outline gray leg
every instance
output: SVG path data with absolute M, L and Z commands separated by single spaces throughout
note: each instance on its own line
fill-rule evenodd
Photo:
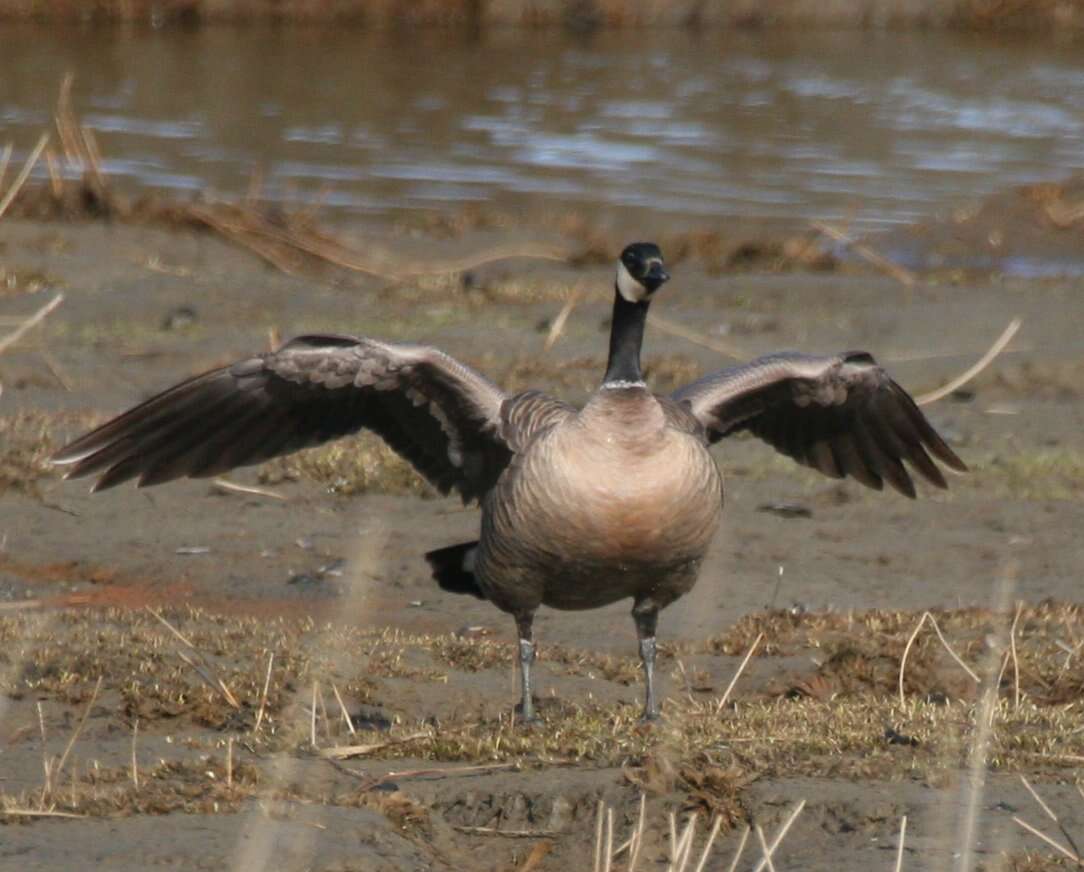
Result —
M 645 675 L 645 704 L 643 719 L 649 721 L 659 719 L 659 709 L 654 687 L 655 663 L 657 649 L 655 636 L 658 612 L 653 606 L 649 608 L 637 604 L 632 610 L 639 640 L 639 651 Z
M 515 616 L 519 641 L 519 659 L 521 675 L 521 702 L 517 707 L 517 713 L 522 723 L 529 724 L 536 723 L 540 720 L 535 713 L 533 703 L 531 670 L 535 657 L 535 648 L 532 637 L 533 612 Z

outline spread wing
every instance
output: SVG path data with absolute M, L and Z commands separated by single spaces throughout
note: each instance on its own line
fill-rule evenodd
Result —
M 884 481 L 913 499 L 916 490 L 904 461 L 937 487 L 948 487 L 944 476 L 929 454 L 951 469 L 963 472 L 968 468 L 944 442 L 909 395 L 866 352 L 849 352 L 828 357 L 787 352 L 764 356 L 749 363 L 719 371 L 674 392 L 673 399 L 688 404 L 690 411 L 704 425 L 712 442 L 746 429 L 784 454 L 833 478 L 849 476 L 879 491 Z
M 258 355 L 195 377 L 170 388 L 69 444 L 53 457 L 54 463 L 71 465 L 66 477 L 100 476 L 93 490 L 104 489 L 136 477 L 141 487 L 180 478 L 212 476 L 368 429 L 378 434 L 441 492 L 457 491 L 465 502 L 479 498 L 494 484 L 512 454 L 501 433 L 500 409 L 506 395 L 488 379 L 438 350 L 422 346 L 389 344 L 368 339 L 334 335 L 312 335 L 295 338 L 274 352 Z

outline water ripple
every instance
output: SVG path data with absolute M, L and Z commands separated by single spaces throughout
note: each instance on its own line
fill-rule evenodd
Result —
M 87 127 L 104 133 L 116 133 L 164 139 L 193 139 L 205 135 L 206 131 L 205 125 L 200 121 L 184 120 L 155 120 L 124 115 L 91 113 L 82 116 L 82 123 Z

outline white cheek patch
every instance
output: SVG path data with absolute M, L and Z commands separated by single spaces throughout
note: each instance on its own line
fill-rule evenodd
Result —
M 618 262 L 617 283 L 618 291 L 625 300 L 631 303 L 639 302 L 647 296 L 647 289 L 629 273 L 624 263 L 620 261 Z

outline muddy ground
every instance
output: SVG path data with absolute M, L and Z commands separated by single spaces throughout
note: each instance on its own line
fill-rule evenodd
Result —
M 0 359 L 3 460 L 0 470 L 0 691 L 0 868 L 217 869 L 587 869 L 593 864 L 597 801 L 614 806 L 620 845 L 647 790 L 647 827 L 639 869 L 665 869 L 667 810 L 723 813 L 722 835 L 707 869 L 726 869 L 747 823 L 773 833 L 800 799 L 807 804 L 775 856 L 775 869 L 891 869 L 901 816 L 908 815 L 905 868 L 946 868 L 960 849 L 975 747 L 990 766 L 971 843 L 981 868 L 1050 869 L 1055 853 L 1011 821 L 1017 814 L 1065 842 L 1017 778 L 1031 777 L 1072 836 L 1084 841 L 1084 800 L 1072 786 L 1084 756 L 1084 657 L 1080 586 L 1084 484 L 1080 280 L 938 268 L 908 286 L 858 260 L 763 255 L 673 242 L 672 281 L 654 306 L 658 316 L 747 357 L 779 348 L 871 350 L 915 394 L 937 387 L 975 360 L 1014 316 L 1024 325 L 1008 350 L 971 384 L 926 411 L 973 470 L 945 492 L 922 487 L 917 501 L 812 476 L 750 440 L 725 441 L 716 452 L 727 481 L 727 517 L 694 592 L 662 615 L 664 722 L 654 731 L 635 724 L 640 691 L 627 603 L 590 613 L 541 612 L 535 628 L 543 647 L 538 679 L 546 725 L 525 735 L 508 720 L 515 691 L 509 619 L 481 601 L 441 593 L 429 579 L 422 552 L 476 536 L 478 512 L 423 491 L 369 444 L 364 458 L 236 472 L 229 480 L 270 490 L 276 497 L 229 492 L 204 481 L 88 495 L 84 482 L 63 483 L 44 470 L 47 448 L 181 378 L 300 332 L 332 330 L 431 342 L 516 388 L 535 383 L 579 400 L 602 372 L 611 265 L 589 255 L 576 264 L 514 259 L 405 282 L 327 269 L 292 277 L 211 234 L 98 222 L 4 220 L 0 223 L 0 313 L 12 326 L 60 290 L 66 300 L 42 327 Z M 450 221 L 341 230 L 353 245 L 428 264 L 526 240 L 583 250 L 559 221 L 529 227 Z M 992 740 L 973 729 L 983 695 L 925 632 L 916 646 L 905 706 L 894 699 L 904 641 L 928 608 L 986 683 L 1003 687 Z M 644 356 L 657 387 L 668 388 L 729 362 L 721 352 L 651 327 Z M 983 673 L 1018 600 L 1021 679 Z M 931 246 L 981 245 L 988 233 L 955 234 L 951 221 L 914 235 Z M 721 714 L 713 708 L 759 629 L 766 637 Z M 571 288 L 585 294 L 550 352 L 542 343 Z M 335 769 L 317 751 L 345 743 L 382 746 Z M 1081 229 L 1071 222 L 1042 236 L 1074 257 Z M 659 229 L 606 226 L 596 247 Z M 334 694 L 340 694 L 358 735 L 350 735 Z M 144 608 L 159 610 L 190 647 Z M 759 848 L 737 866 L 754 869 Z

